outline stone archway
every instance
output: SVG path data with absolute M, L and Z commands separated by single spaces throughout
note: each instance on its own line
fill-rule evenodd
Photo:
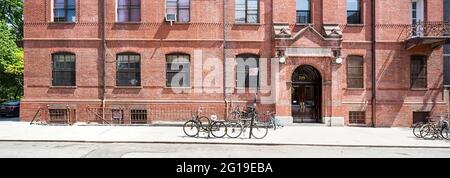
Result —
M 294 123 L 317 123 L 321 122 L 322 114 L 322 77 L 320 73 L 317 69 L 312 66 L 308 65 L 301 65 L 295 69 L 292 75 L 291 81 L 292 85 L 291 90 L 291 105 L 292 115 Z

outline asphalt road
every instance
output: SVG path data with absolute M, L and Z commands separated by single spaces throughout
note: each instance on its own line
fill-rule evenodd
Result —
M 107 143 L 95 143 L 43 142 L 39 143 L 35 142 L 0 142 L 0 157 L 13 158 L 36 158 L 45 157 L 58 158 L 62 157 L 77 158 L 176 158 L 178 157 L 185 158 L 275 158 L 363 158 L 367 157 L 374 158 L 429 158 L 450 158 L 450 149 L 436 148 L 385 148 L 351 147 L 334 147 L 312 146 L 271 146 L 233 145 L 203 144 L 141 144 Z

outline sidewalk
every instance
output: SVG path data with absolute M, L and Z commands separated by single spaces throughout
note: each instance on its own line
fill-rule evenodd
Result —
M 26 122 L 1 121 L 0 124 L 0 141 L 13 141 L 78 142 L 96 142 L 129 143 L 172 143 L 225 144 L 247 144 L 276 145 L 339 146 L 383 147 L 421 147 L 450 148 L 450 141 L 442 140 L 429 140 L 415 139 L 410 128 L 372 128 L 338 127 L 304 126 L 296 126 L 286 127 L 275 131 L 270 129 L 266 138 L 260 140 L 244 138 L 238 139 L 222 138 L 224 139 L 206 138 L 205 134 L 198 138 L 190 138 L 185 136 L 181 127 L 157 126 L 72 126 L 50 126 L 30 125 Z

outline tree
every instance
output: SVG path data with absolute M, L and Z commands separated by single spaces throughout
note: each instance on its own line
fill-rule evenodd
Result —
M 12 99 L 12 98 L 16 99 L 22 96 L 23 90 L 23 71 L 24 65 L 23 61 L 24 55 L 23 49 L 17 47 L 15 40 L 15 36 L 11 33 L 10 29 L 5 21 L 0 21 L 0 98 Z
M 16 41 L 21 41 L 23 37 L 23 0 L 1 0 L 0 7 L 0 20 L 1 20 L 7 23 L 10 28 L 10 30 L 14 36 Z

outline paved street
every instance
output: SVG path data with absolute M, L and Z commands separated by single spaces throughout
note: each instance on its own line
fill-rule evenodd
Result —
M 276 130 L 269 130 L 268 136 L 263 139 L 248 139 L 248 134 L 238 139 L 222 138 L 223 139 L 208 138 L 202 133 L 200 138 L 191 138 L 186 136 L 183 132 L 182 127 L 152 126 L 53 126 L 31 125 L 27 122 L 2 121 L 0 124 L 0 141 L 31 141 L 40 142 L 44 141 L 81 142 L 133 143 L 188 143 L 240 144 L 253 145 L 257 144 L 264 145 L 289 145 L 312 146 L 352 146 L 369 147 L 373 146 L 394 147 L 407 147 L 450 148 L 450 141 L 444 140 L 428 140 L 418 139 L 414 137 L 410 128 L 372 128 L 350 127 L 303 126 L 291 126 Z
M 237 145 L 199 144 L 135 144 L 113 143 L 63 143 L 13 142 L 0 142 L 0 157 L 29 157 L 33 158 L 38 157 L 49 157 L 100 158 L 198 158 L 245 158 L 249 157 L 256 158 L 329 158 L 327 157 L 336 158 L 353 158 L 370 157 L 377 158 L 381 157 L 406 158 L 420 158 L 424 157 L 441 158 L 450 158 L 450 148 L 441 149 L 441 148 L 428 149 L 420 148 L 378 148 L 356 147 L 335 147 L 313 146 L 259 146 Z

